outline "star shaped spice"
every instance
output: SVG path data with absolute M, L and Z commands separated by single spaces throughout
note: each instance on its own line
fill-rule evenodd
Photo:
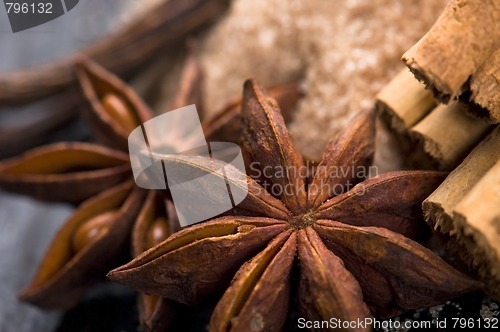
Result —
M 321 162 L 311 180 L 299 172 L 304 169 L 303 161 L 293 144 L 276 103 L 254 80 L 245 84 L 243 103 L 243 144 L 250 158 L 262 173 L 254 180 L 228 165 L 193 156 L 164 156 L 165 165 L 180 172 L 192 171 L 194 175 L 215 174 L 213 170 L 223 166 L 231 188 L 248 186 L 248 196 L 234 210 L 234 215 L 224 216 L 183 229 L 125 265 L 110 272 L 108 277 L 143 292 L 153 294 L 188 304 L 196 303 L 210 294 L 227 287 L 211 316 L 210 331 L 273 331 L 281 329 L 287 316 L 292 290 L 297 290 L 299 307 L 303 316 L 311 320 L 327 320 L 334 318 L 350 321 L 370 316 L 386 317 L 408 310 L 434 305 L 478 287 L 475 283 L 443 262 L 438 256 L 411 239 L 419 234 L 420 203 L 443 179 L 443 173 L 424 171 L 404 171 L 385 174 L 363 181 L 358 171 L 370 165 L 374 148 L 374 116 L 371 112 L 360 115 L 348 129 L 329 144 Z M 207 205 L 214 194 L 209 182 L 198 189 L 206 192 Z M 291 276 L 295 266 L 300 274 L 297 288 Z M 283 190 L 273 196 L 264 188 L 279 188 Z M 347 192 L 338 194 L 339 186 Z M 263 172 L 269 167 L 275 172 Z M 234 276 L 228 288 L 227 282 Z
M 76 304 L 89 285 L 103 279 L 108 270 L 122 263 L 124 249 L 131 243 L 133 258 L 153 246 L 178 229 L 178 220 L 171 201 L 152 191 L 148 193 L 134 185 L 128 153 L 127 139 L 129 132 L 154 116 L 140 98 L 120 79 L 89 60 L 81 58 L 78 64 L 76 72 L 89 106 L 85 114 L 94 136 L 101 144 L 77 143 L 59 143 L 34 149 L 21 156 L 0 163 L 0 188 L 49 201 L 69 202 L 79 205 L 54 238 L 32 282 L 20 295 L 21 299 L 43 308 L 67 308 Z M 194 103 L 201 105 L 201 69 L 192 51 L 186 62 L 172 109 Z M 239 131 L 241 99 L 230 102 L 226 108 L 204 123 L 204 129 L 210 139 L 235 140 L 234 133 Z M 138 300 L 141 322 L 148 330 L 163 330 L 172 318 L 172 309 L 170 303 L 158 297 L 140 294 Z M 273 94 L 290 110 L 301 95 L 294 83 L 272 87 Z M 164 141 L 176 147 L 176 136 L 165 133 Z
M 84 57 L 78 61 L 76 72 L 84 94 L 90 105 L 85 114 L 94 135 L 101 144 L 89 143 L 59 143 L 34 149 L 19 157 L 0 163 L 0 187 L 43 200 L 68 202 L 80 205 L 64 224 L 51 243 L 32 282 L 20 295 L 21 299 L 43 308 L 68 308 L 74 306 L 88 287 L 98 281 L 103 280 L 107 271 L 123 262 L 126 246 L 130 241 L 134 257 L 163 240 L 179 228 L 173 204 L 154 192 L 148 193 L 134 185 L 128 153 L 127 135 L 139 125 L 153 117 L 152 113 L 140 98 L 118 78 Z M 179 106 L 191 103 L 199 103 L 199 93 L 201 72 L 195 56 L 191 54 L 186 62 L 176 100 Z M 142 323 L 149 328 L 166 326 L 171 318 L 169 304 L 160 298 L 140 295 L 138 304 Z M 174 145 L 173 137 L 165 137 Z

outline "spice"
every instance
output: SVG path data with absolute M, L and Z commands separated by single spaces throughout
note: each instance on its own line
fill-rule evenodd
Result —
M 84 292 L 90 285 L 103 279 L 107 271 L 118 265 L 128 242 L 132 240 L 132 257 L 137 256 L 163 240 L 180 228 L 172 203 L 157 192 L 147 193 L 133 184 L 129 158 L 127 154 L 127 137 L 130 131 L 153 116 L 151 111 L 132 89 L 118 78 L 84 57 L 80 57 L 77 66 L 77 75 L 89 107 L 83 113 L 95 137 L 102 145 L 86 143 L 60 143 L 35 149 L 21 156 L 0 163 L 0 188 L 50 201 L 63 201 L 79 204 L 78 208 L 67 221 L 53 240 L 32 282 L 20 295 L 21 299 L 44 308 L 67 308 L 76 304 Z M 190 46 L 190 52 L 185 62 L 178 91 L 169 107 L 176 108 L 190 104 L 202 105 L 200 89 L 202 75 L 194 48 Z M 149 331 L 161 330 L 170 324 L 175 312 L 175 306 L 169 301 L 156 296 L 138 294 L 138 307 L 142 326 Z M 223 114 L 215 114 L 214 118 L 203 124 L 208 137 L 224 137 L 232 141 L 239 141 L 228 133 L 240 131 L 238 123 L 241 100 L 234 100 L 224 109 Z M 295 84 L 283 85 L 272 89 L 290 112 L 300 94 Z M 165 134 L 164 140 L 175 146 L 179 143 L 174 135 Z
M 213 141 L 217 140 L 222 141 L 232 142 L 236 139 L 239 142 L 241 127 L 241 96 L 227 103 L 223 110 L 206 120 L 203 124 L 203 129 L 207 136 L 207 141 Z M 272 98 L 276 99 L 279 105 L 281 106 L 284 119 L 287 123 L 292 120 L 293 111 L 299 99 L 303 97 L 303 94 L 296 83 L 285 83 L 276 85 L 269 88 L 269 93 Z
M 372 315 L 391 316 L 406 310 L 424 307 L 439 303 L 480 286 L 443 262 L 439 257 L 410 238 L 417 238 L 422 230 L 420 203 L 445 178 L 443 173 L 424 171 L 412 171 L 388 173 L 366 180 L 359 174 L 332 175 L 332 169 L 349 170 L 369 167 L 372 158 L 375 127 L 373 111 L 362 113 L 347 130 L 330 143 L 312 179 L 302 176 L 303 162 L 289 135 L 277 104 L 254 80 L 245 83 L 242 111 L 244 148 L 253 162 L 262 170 L 269 167 L 292 171 L 252 179 L 229 165 L 198 156 L 163 156 L 165 165 L 175 171 L 222 177 L 221 173 L 212 170 L 224 167 L 226 180 L 231 188 L 248 188 L 247 197 L 234 209 L 234 215 L 224 216 L 183 229 L 129 263 L 110 272 L 110 278 L 138 290 L 189 304 L 197 303 L 207 296 L 227 287 L 212 316 L 210 326 L 212 331 L 246 331 L 277 330 L 282 326 L 287 316 L 291 288 L 298 289 L 299 306 L 306 319 L 331 319 L 354 320 Z M 205 193 L 208 199 L 213 195 L 210 183 L 201 183 L 197 189 Z M 296 262 L 300 269 L 299 285 L 293 285 L 291 275 Z M 269 185 L 287 190 L 273 195 L 264 188 Z M 340 187 L 346 191 L 339 194 L 332 189 Z
M 424 85 L 417 81 L 411 73 L 407 69 L 403 69 L 382 88 L 377 95 L 377 101 L 376 106 L 378 111 L 380 112 L 386 123 L 390 125 L 391 129 L 399 133 L 404 133 L 410 128 L 415 125 L 437 106 L 437 104 L 429 90 L 425 89 Z
M 459 164 L 467 154 L 487 133 L 490 128 L 489 124 L 469 114 L 473 111 L 471 106 L 461 102 L 455 102 L 448 105 L 441 105 L 437 106 L 430 91 L 417 81 L 408 70 L 403 70 L 388 83 L 378 94 L 376 107 L 383 121 L 390 127 L 397 138 L 406 158 L 406 163 L 413 166 L 444 170 L 451 170 Z
M 68 308 L 75 305 L 88 287 L 101 280 L 104 270 L 113 266 L 120 262 L 119 258 L 128 239 L 135 217 L 139 210 L 144 197 L 144 192 L 134 187 L 132 182 L 127 182 L 121 185 L 115 186 L 88 200 L 84 201 L 66 221 L 54 238 L 47 251 L 30 285 L 21 292 L 20 299 L 46 309 L 53 309 Z M 96 224 L 100 219 L 104 224 Z
M 146 192 L 133 184 L 130 162 L 127 152 L 127 138 L 130 131 L 152 117 L 152 113 L 140 98 L 118 78 L 96 64 L 84 58 L 80 58 L 77 67 L 77 75 L 89 104 L 85 114 L 94 135 L 103 145 L 91 143 L 60 143 L 38 148 L 23 155 L 0 163 L 0 186 L 5 189 L 49 201 L 63 201 L 79 204 L 75 212 L 66 222 L 53 240 L 32 282 L 21 294 L 21 299 L 44 308 L 67 308 L 76 304 L 87 287 L 103 278 L 106 271 L 117 265 L 134 228 L 134 237 L 154 237 L 156 242 L 178 229 L 171 209 L 167 212 L 164 199 L 146 197 Z M 163 227 L 169 230 L 164 234 L 157 233 L 158 226 L 153 229 L 143 229 L 135 223 L 143 224 L 144 209 L 151 209 L 152 205 L 156 211 L 166 210 L 161 219 L 169 222 Z M 201 74 L 197 74 L 194 81 L 191 76 L 183 76 L 182 93 L 187 99 L 177 102 L 188 103 L 196 102 L 187 91 L 198 89 Z M 195 55 L 191 54 L 186 62 L 186 72 L 200 71 Z M 140 253 L 136 244 L 134 255 Z
M 500 119 L 500 84 L 498 78 L 500 74 L 500 48 L 498 44 L 500 37 L 500 5 L 498 1 L 468 0 L 453 0 L 445 9 L 433 27 L 410 49 L 404 54 L 403 59 L 412 72 L 430 88 L 438 99 L 445 103 L 460 98 L 480 106 L 477 114 L 488 119 L 493 123 L 498 123 Z
M 500 127 L 497 126 L 444 181 L 437 190 L 424 201 L 423 206 L 427 221 L 435 229 L 447 237 L 447 247 L 456 257 L 459 261 L 463 262 L 487 284 L 486 291 L 496 297 L 500 296 L 500 250 L 499 246 L 500 186 Z
M 138 216 L 132 232 L 132 256 L 136 257 L 152 247 L 160 243 L 164 240 L 172 233 L 179 229 L 179 224 L 175 209 L 172 202 L 154 192 L 150 192 Z M 164 331 L 171 323 L 175 314 L 175 306 L 170 301 L 157 296 L 140 293 L 138 296 L 138 307 L 141 324 L 147 331 Z

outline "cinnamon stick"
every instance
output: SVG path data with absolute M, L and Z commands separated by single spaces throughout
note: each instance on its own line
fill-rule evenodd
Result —
M 378 93 L 376 106 L 382 117 L 389 123 L 391 128 L 399 132 L 403 132 L 416 124 L 436 106 L 435 102 L 430 91 L 425 89 L 424 85 L 417 81 L 409 70 L 403 69 Z
M 403 55 L 403 60 L 412 72 L 432 90 L 436 98 L 445 103 L 455 100 L 461 95 L 484 109 L 484 115 L 488 117 L 490 121 L 496 123 L 500 122 L 500 81 L 499 77 L 500 67 L 500 3 L 496 0 L 452 0 L 435 24 L 425 36 Z
M 481 279 L 486 283 L 493 296 L 500 297 L 500 126 L 497 126 L 469 155 L 447 178 L 435 192 L 423 202 L 424 213 L 429 224 L 443 234 L 449 235 L 448 246 L 457 254 L 457 258 L 470 265 Z
M 426 157 L 426 161 L 430 166 L 443 170 L 450 170 L 454 168 L 480 140 L 489 129 L 489 125 L 479 119 L 472 117 L 467 114 L 468 105 L 459 102 L 448 105 L 441 105 L 432 110 L 432 111 L 412 128 L 409 134 L 414 147 L 423 152 Z M 414 154 L 409 157 L 418 157 Z M 414 163 L 417 164 L 419 160 L 415 160 Z
M 403 70 L 377 95 L 376 107 L 382 120 L 390 127 L 395 134 L 406 157 L 406 164 L 413 167 L 430 168 L 435 168 L 443 170 L 452 170 L 485 135 L 489 128 L 489 124 L 468 114 L 472 111 L 470 106 L 461 102 L 437 106 L 430 91 L 417 81 L 409 71 Z
M 500 81 L 500 47 L 488 59 L 470 79 L 470 86 L 471 94 L 470 99 L 482 108 L 486 110 L 488 114 L 476 112 L 477 115 L 483 117 L 490 117 L 495 122 L 500 122 L 500 87 L 499 89 Z

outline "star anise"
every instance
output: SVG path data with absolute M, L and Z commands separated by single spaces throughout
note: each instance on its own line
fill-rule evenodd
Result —
M 265 175 L 254 180 L 229 165 L 197 156 L 164 156 L 164 165 L 180 172 L 190 171 L 201 177 L 205 174 L 223 177 L 213 169 L 224 168 L 225 179 L 231 189 L 246 188 L 249 194 L 234 210 L 234 214 L 220 217 L 185 228 L 125 265 L 109 272 L 110 278 L 145 293 L 154 294 L 188 304 L 195 304 L 207 296 L 227 287 L 211 316 L 210 331 L 274 331 L 282 328 L 287 316 L 292 291 L 297 289 L 300 312 L 309 320 L 329 320 L 333 318 L 350 321 L 371 316 L 388 317 L 407 310 L 431 306 L 478 288 L 477 284 L 448 265 L 431 251 L 413 240 L 421 226 L 421 203 L 445 177 L 442 173 L 427 171 L 403 171 L 387 173 L 367 179 L 364 170 L 371 164 L 374 148 L 374 116 L 372 112 L 362 113 L 346 131 L 330 142 L 313 177 L 309 179 L 300 170 L 305 170 L 302 158 L 289 135 L 277 104 L 254 80 L 245 83 L 243 102 L 243 143 L 252 160 Z M 214 193 L 209 182 L 199 187 L 209 202 Z M 295 266 L 300 274 L 297 288 L 292 277 Z
M 43 308 L 67 308 L 75 305 L 89 286 L 102 279 L 110 269 L 120 264 L 124 249 L 131 243 L 133 258 L 164 239 L 179 228 L 178 221 L 172 202 L 155 192 L 148 193 L 134 185 L 127 148 L 127 137 L 132 130 L 153 117 L 153 113 L 131 88 L 114 75 L 87 59 L 81 57 L 76 67 L 77 76 L 89 106 L 84 114 L 94 136 L 100 144 L 75 142 L 53 144 L 35 149 L 15 158 L 0 163 L 0 188 L 48 201 L 58 201 L 78 204 L 78 208 L 67 220 L 51 243 L 32 282 L 20 295 L 21 299 Z M 173 109 L 190 104 L 201 104 L 201 69 L 193 52 L 187 58 L 175 100 L 169 106 Z M 172 318 L 170 304 L 158 297 L 140 294 L 138 305 L 143 326 L 151 330 L 162 330 Z M 230 141 L 232 133 L 238 131 L 239 115 L 241 100 L 234 100 L 225 108 L 203 124 L 209 138 L 223 138 Z M 280 100 L 294 103 L 301 96 L 295 84 L 273 87 L 274 95 Z M 167 133 L 163 139 L 171 145 L 176 146 L 176 137 Z M 288 109 L 292 109 L 291 104 L 284 104 Z
M 128 243 L 132 242 L 132 253 L 134 257 L 163 240 L 178 229 L 175 212 L 170 203 L 155 192 L 148 193 L 134 185 L 126 143 L 128 134 L 139 125 L 152 118 L 153 114 L 140 98 L 117 77 L 89 60 L 81 58 L 76 67 L 76 72 L 84 94 L 90 104 L 85 113 L 87 121 L 95 137 L 101 144 L 89 143 L 59 143 L 35 149 L 19 157 L 0 163 L 0 186 L 5 189 L 49 201 L 62 201 L 80 205 L 66 221 L 51 243 L 32 282 L 20 295 L 20 299 L 46 309 L 67 308 L 75 305 L 89 286 L 103 279 L 107 271 L 121 262 Z M 157 297 L 152 297 L 141 294 L 139 298 L 139 309 L 142 323 L 151 330 L 166 326 L 171 318 L 169 302 Z M 201 70 L 193 53 L 186 62 L 176 101 L 180 105 L 199 102 L 199 91 Z

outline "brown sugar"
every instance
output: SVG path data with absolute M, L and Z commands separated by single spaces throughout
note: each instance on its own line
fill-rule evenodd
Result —
M 335 2 L 324 0 L 299 1 L 295 0 L 235 0 L 224 18 L 212 29 L 203 42 L 201 55 L 206 73 L 205 92 L 208 110 L 216 110 L 228 98 L 241 92 L 242 82 L 249 77 L 255 77 L 266 85 L 293 80 L 300 80 L 307 95 L 299 104 L 291 130 L 301 151 L 309 157 L 318 158 L 327 140 L 344 126 L 356 112 L 363 108 L 372 107 L 376 93 L 404 66 L 400 59 L 402 54 L 418 40 L 432 25 L 447 4 L 446 0 L 419 0 L 415 1 L 383 0 L 352 0 Z

